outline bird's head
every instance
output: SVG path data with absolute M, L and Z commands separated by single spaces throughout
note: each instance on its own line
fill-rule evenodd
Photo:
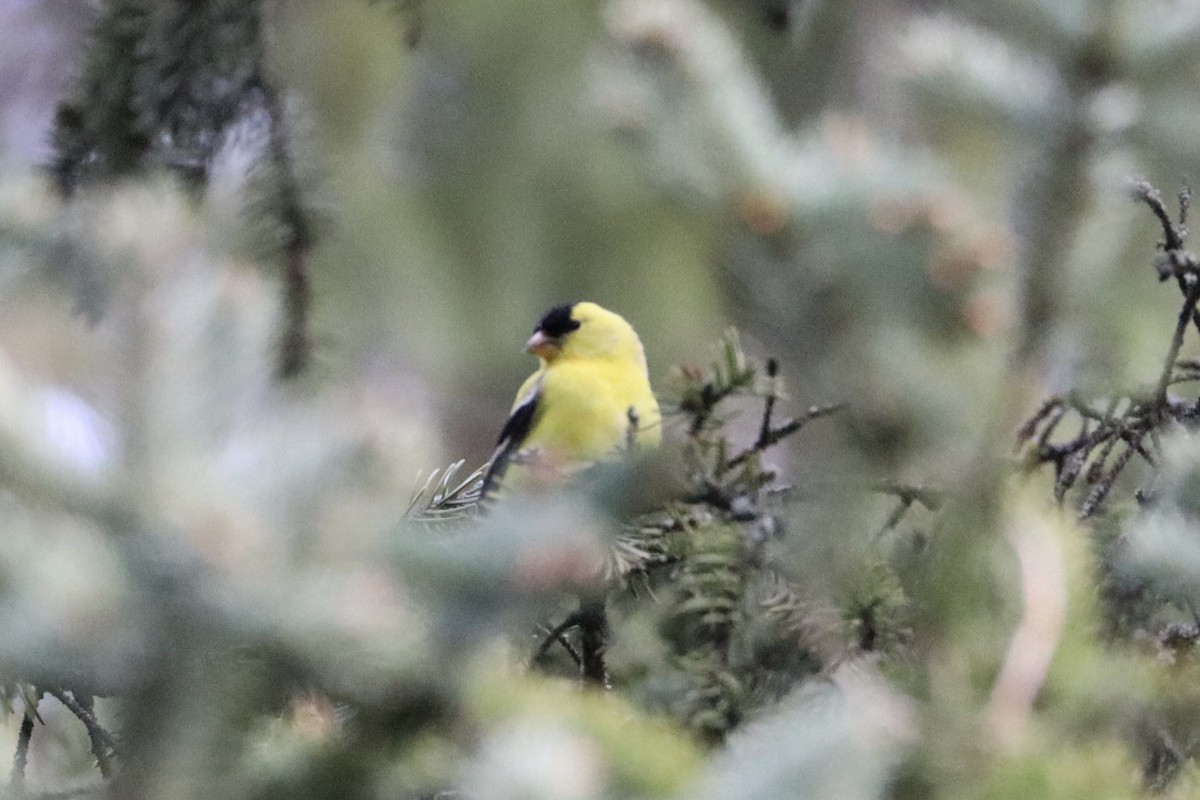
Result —
M 550 310 L 542 317 L 526 345 L 526 350 L 549 364 L 561 359 L 596 359 L 633 360 L 645 370 L 645 358 L 641 343 L 635 331 L 622 317 L 591 302 L 582 302 L 571 305 L 558 306 Z

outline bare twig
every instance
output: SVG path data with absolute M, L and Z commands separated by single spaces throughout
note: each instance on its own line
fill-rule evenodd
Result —
M 608 642 L 608 623 L 605 599 L 583 599 L 578 608 L 547 633 L 533 658 L 535 664 L 544 659 L 553 643 L 560 643 L 579 667 L 584 681 L 608 688 L 608 675 L 604 655 Z M 566 639 L 564 634 L 573 627 L 580 630 L 580 647 L 577 652 Z
M 582 659 L 578 653 L 565 637 L 565 633 L 580 624 L 579 610 L 568 615 L 565 619 L 553 628 L 548 630 L 533 658 L 535 664 L 545 658 L 553 644 L 558 643 L 562 645 L 578 666 L 582 666 Z
M 1014 447 L 1019 449 L 1023 443 L 1033 438 L 1037 432 L 1038 427 L 1047 419 L 1051 420 L 1043 431 L 1042 437 L 1047 436 L 1046 429 L 1051 431 L 1065 413 L 1062 399 L 1056 396 L 1045 400 L 1039 408 L 1022 426 L 1017 432 Z
M 1190 188 L 1182 189 L 1178 196 L 1179 206 L 1178 223 L 1172 221 L 1158 190 L 1144 180 L 1133 184 L 1133 196 L 1147 205 L 1158 220 L 1163 230 L 1163 240 L 1158 244 L 1163 253 L 1154 263 L 1161 282 L 1175 276 L 1181 292 L 1186 296 L 1191 289 L 1187 279 L 1189 275 L 1196 276 L 1200 263 L 1193 254 L 1183 249 L 1187 235 L 1186 224 L 1191 195 Z M 1200 314 L 1193 310 L 1191 320 L 1200 331 Z
M 14 755 L 11 779 L 13 787 L 19 789 L 24 785 L 25 773 L 28 760 L 28 754 L 34 727 L 33 717 L 27 709 L 23 714 Z
M 546 657 L 551 646 L 556 643 L 562 646 L 577 667 L 582 667 L 582 658 L 577 650 L 566 637 L 566 631 L 576 624 L 572 616 L 552 629 L 540 625 L 544 637 L 532 660 L 532 664 L 536 664 Z
M 1152 393 L 1110 397 L 1103 411 L 1073 394 L 1048 398 L 1017 432 L 1017 446 L 1033 442 L 1033 465 L 1051 464 L 1055 471 L 1054 497 L 1061 502 L 1080 477 L 1091 487 L 1078 509 L 1081 519 L 1092 515 L 1105 501 L 1119 477 L 1135 455 L 1154 465 L 1153 451 L 1160 450 L 1158 432 L 1169 423 L 1195 425 L 1200 418 L 1200 400 L 1193 404 L 1171 399 L 1167 389 L 1176 384 L 1200 380 L 1200 364 L 1192 360 L 1181 360 L 1179 356 L 1189 325 L 1200 327 L 1200 264 L 1195 255 L 1183 249 L 1187 234 L 1185 226 L 1190 205 L 1190 190 L 1180 192 L 1178 221 L 1172 219 L 1158 190 L 1144 181 L 1133 185 L 1133 197 L 1147 205 L 1160 224 L 1163 238 L 1158 247 L 1164 252 L 1155 265 L 1161 279 L 1175 278 L 1183 297 L 1171 339 Z M 1053 436 L 1069 411 L 1081 420 L 1079 433 L 1069 440 L 1053 442 Z M 1143 446 L 1148 440 L 1151 450 Z
M 879 537 L 896 528 L 911 509 L 914 504 L 920 504 L 933 513 L 940 509 L 944 501 L 944 494 L 940 491 L 920 486 L 882 482 L 869 484 L 865 487 L 868 491 L 895 496 L 899 501 L 875 535 Z
M 1138 444 L 1131 444 L 1121 454 L 1106 474 L 1094 482 L 1095 484 L 1082 504 L 1079 511 L 1079 518 L 1084 519 L 1092 515 L 1107 497 L 1119 476 L 1133 456 L 1139 449 Z
M 888 482 L 877 482 L 869 484 L 865 487 L 870 491 L 885 494 L 893 495 L 910 505 L 914 502 L 919 503 L 929 510 L 934 512 L 939 511 L 945 499 L 942 491 L 923 486 Z
M 776 381 L 778 374 L 778 363 L 775 358 L 769 358 L 766 363 L 766 371 L 769 382 L 769 388 L 765 399 L 764 410 L 760 426 L 760 431 L 757 442 L 761 444 L 766 442 L 770 437 L 772 415 L 778 396 Z
M 311 351 L 311 340 L 308 328 L 308 319 L 311 294 L 308 261 L 314 242 L 311 220 L 303 205 L 289 144 L 284 113 L 277 91 L 267 80 L 261 79 L 260 84 L 270 121 L 269 151 L 278 187 L 278 210 L 284 230 L 283 257 L 284 324 L 280 345 L 278 373 L 284 379 L 295 377 L 303 371 L 309 362 Z
M 96 759 L 98 768 L 105 779 L 111 777 L 111 757 L 117 753 L 117 742 L 108 731 L 100 724 L 95 716 L 90 697 L 77 698 L 74 693 L 63 690 L 48 690 L 50 694 L 61 702 L 84 725 L 88 735 L 92 752 Z
M 845 402 L 821 406 L 811 406 L 802 417 L 790 420 L 776 428 L 770 427 L 770 410 L 764 411 L 764 425 L 756 442 L 750 447 L 728 460 L 727 467 L 734 467 L 743 463 L 752 455 L 763 451 L 802 429 L 808 423 L 841 411 L 848 407 Z M 768 402 L 767 409 L 772 409 L 773 403 Z M 772 395 L 768 395 L 769 402 Z
M 1187 202 L 1185 198 L 1190 199 L 1190 192 L 1180 192 L 1180 221 L 1178 225 L 1171 219 L 1159 190 L 1147 181 L 1136 181 L 1131 188 L 1131 192 L 1134 198 L 1146 204 L 1158 220 L 1162 228 L 1164 237 L 1159 246 L 1166 251 L 1175 251 L 1182 250 L 1184 243 L 1183 223 L 1186 218 Z
M 875 536 L 879 538 L 888 532 L 895 529 L 903 519 L 911 508 L 912 504 L 912 500 L 905 498 L 900 498 L 896 506 L 884 522 Z
M 1180 311 L 1162 371 L 1159 378 L 1155 394 L 1155 413 L 1160 421 L 1164 418 L 1167 408 L 1167 389 L 1170 384 L 1172 373 L 1179 354 L 1188 325 L 1195 314 L 1197 303 L 1200 299 L 1200 279 L 1192 275 L 1186 292 L 1184 304 Z
M 693 415 L 690 431 L 692 435 L 698 434 L 711 417 L 717 405 L 727 398 L 736 394 L 742 387 L 738 384 L 731 384 L 719 388 L 711 383 L 706 383 L 701 388 L 694 407 L 688 407 L 683 409 Z
M 608 644 L 609 629 L 605 599 L 601 598 L 582 601 L 578 612 L 580 620 L 579 625 L 581 637 L 580 649 L 582 677 L 587 682 L 605 688 L 610 688 L 605 656 Z

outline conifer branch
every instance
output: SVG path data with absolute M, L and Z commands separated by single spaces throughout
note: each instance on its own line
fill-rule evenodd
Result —
M 1132 185 L 1133 198 L 1146 204 L 1161 226 L 1163 238 L 1158 247 L 1164 252 L 1154 263 L 1161 281 L 1174 277 L 1184 297 L 1154 386 L 1148 392 L 1115 396 L 1102 403 L 1087 402 L 1073 393 L 1048 398 L 1017 432 L 1017 447 L 1031 445 L 1027 462 L 1032 468 L 1051 463 L 1055 472 L 1054 496 L 1059 503 L 1080 480 L 1090 488 L 1079 505 L 1079 516 L 1085 519 L 1096 512 L 1110 495 L 1117 480 L 1136 455 L 1154 467 L 1158 433 L 1169 424 L 1195 425 L 1200 419 L 1200 405 L 1176 400 L 1169 395 L 1169 387 L 1198 378 L 1193 362 L 1178 359 L 1189 327 L 1200 326 L 1200 263 L 1192 252 L 1183 249 L 1187 234 L 1185 226 L 1191 193 L 1186 189 L 1180 193 L 1178 219 L 1173 221 L 1157 189 L 1143 181 Z M 1055 441 L 1054 436 L 1068 414 L 1080 420 L 1078 433 L 1070 439 Z
M 741 347 L 739 334 L 731 327 L 723 335 L 716 348 L 716 355 L 707 370 L 689 366 L 679 368 L 675 377 L 679 387 L 676 407 L 689 421 L 689 431 L 694 437 L 711 424 L 718 406 L 726 399 L 740 393 L 753 390 L 755 370 L 749 363 Z
M 483 477 L 489 465 L 484 465 L 472 471 L 464 478 L 458 478 L 465 461 L 460 460 L 442 469 L 434 469 L 422 486 L 414 491 L 404 515 L 404 520 L 427 524 L 435 524 L 465 521 L 479 514 Z

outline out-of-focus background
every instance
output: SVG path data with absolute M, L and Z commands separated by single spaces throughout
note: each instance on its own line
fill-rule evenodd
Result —
M 1012 322 L 1006 294 L 1015 249 L 1004 217 L 1026 158 L 1017 143 L 926 120 L 915 98 L 901 96 L 921 37 L 939 37 L 907 4 L 805 3 L 719 3 L 710 11 L 727 42 L 697 41 L 694 68 L 725 71 L 734 130 L 705 130 L 705 91 L 703 75 L 642 76 L 606 28 L 605 17 L 624 14 L 593 3 L 564 10 L 555 4 L 423 4 L 418 12 L 389 3 L 298 3 L 270 10 L 270 68 L 287 87 L 299 121 L 300 160 L 321 228 L 312 262 L 317 369 L 341 376 L 369 371 L 399 382 L 394 388 L 428 403 L 446 455 L 483 459 L 519 380 L 533 365 L 519 347 L 542 310 L 562 302 L 590 298 L 625 314 L 643 335 L 656 379 L 679 360 L 702 357 L 705 345 L 732 321 L 797 374 L 798 401 L 829 400 L 855 388 L 839 373 L 813 375 L 827 355 L 862 334 L 843 330 L 843 317 L 873 291 L 872 312 L 954 345 L 993 338 Z M 13 171 L 47 160 L 54 106 L 71 92 L 97 3 L 18 2 L 4 5 L 3 162 Z M 796 196 L 766 197 L 759 212 L 752 191 L 764 173 L 775 172 L 782 192 L 815 194 L 809 209 Z M 738 47 L 728 65 L 710 47 Z M 894 379 L 922 384 L 927 376 L 896 374 Z M 887 370 L 905 372 L 878 352 Z M 795 214 L 785 225 L 769 218 Z
M 1181 181 L 1194 150 L 1172 98 L 1187 98 L 1182 77 L 1158 69 L 1145 87 L 1119 71 L 1154 57 L 1124 53 L 1095 33 L 1096 58 L 1113 60 L 1077 110 L 1062 107 L 1079 78 L 1054 59 L 1078 58 L 1032 27 L 1038 12 L 1014 12 L 1000 36 L 956 16 L 956 4 L 785 2 L 714 2 L 703 25 L 719 25 L 717 43 L 702 29 L 680 46 L 695 63 L 643 64 L 620 19 L 634 11 L 592 3 L 569 9 L 525 3 L 285 3 L 267 10 L 269 71 L 286 86 L 297 117 L 298 156 L 319 228 L 312 268 L 317 369 L 339 376 L 372 372 L 430 406 L 443 455 L 483 459 L 515 386 L 532 365 L 519 346 L 542 310 L 565 301 L 591 298 L 628 316 L 646 340 L 653 375 L 692 357 L 730 321 L 784 363 L 800 402 L 839 399 L 866 389 L 861 372 L 899 390 L 872 403 L 904 405 L 900 429 L 865 433 L 937 440 L 940 460 L 981 397 L 1016 320 L 1013 304 L 1019 226 L 1071 214 L 1057 268 L 1063 290 L 1052 350 L 1061 385 L 1080 373 L 1133 378 L 1126 366 L 1152 354 L 1162 332 L 1140 314 L 1098 315 L 1089 311 L 1142 301 L 1139 262 L 1154 232 L 1120 193 L 1124 180 L 1143 174 Z M 103 3 L 6 2 L 2 82 L 3 164 L 16 171 L 49 159 L 52 114 L 79 74 L 87 33 Z M 1034 210 L 1022 206 L 1051 164 L 1054 135 L 1068 109 L 1095 127 L 1071 202 Z M 1150 13 L 1112 11 L 1134 40 L 1156 15 L 1187 15 L 1178 4 L 1160 3 Z M 860 311 L 888 335 L 869 337 L 857 323 Z M 926 360 L 897 358 L 911 347 L 931 347 Z M 960 381 L 960 370 L 975 368 L 980 380 Z
M 1189 686 L 1200 571 L 1189 482 L 1200 452 L 1161 412 L 1121 430 L 1111 420 L 1154 401 L 1167 408 L 1164 357 L 1195 358 L 1193 334 L 1169 351 L 1188 278 L 1156 280 L 1160 222 L 1129 194 L 1133 178 L 1160 186 L 1168 214 L 1199 160 L 1200 3 L 1189 0 L 350 0 L 147 2 L 140 0 L 0 0 L 0 451 L 0 551 L 0 666 L 12 748 L 32 743 L 26 781 L 38 791 L 110 792 L 92 761 L 115 760 L 120 796 L 659 797 L 1134 797 L 1155 789 L 1183 798 L 1197 783 L 1197 700 Z M 546 308 L 583 298 L 620 312 L 640 333 L 665 407 L 700 376 L 728 327 L 741 331 L 729 362 L 778 360 L 783 392 L 759 365 L 714 420 L 724 435 L 672 416 L 666 451 L 708 495 L 678 497 L 632 525 L 634 500 L 546 499 L 450 533 L 411 531 L 415 506 L 453 505 L 450 479 L 408 504 L 432 472 L 463 459 L 459 480 L 487 459 L 517 386 L 535 365 L 520 347 Z M 611 691 L 582 694 L 523 666 L 550 624 L 595 586 L 577 568 L 610 544 L 635 564 L 612 582 Z M 1058 511 L 1050 467 L 1024 481 L 1012 477 L 1065 435 L 1105 430 L 1114 442 L 1094 468 L 1059 457 L 1056 476 L 1073 470 L 1106 487 L 1085 527 Z M 708 489 L 731 474 L 724 449 L 757 437 L 766 393 L 779 421 L 829 403 L 846 407 L 743 460 L 754 467 L 732 496 Z M 1081 418 L 1018 453 L 1013 431 L 1050 396 Z M 1186 375 L 1171 419 L 1188 420 Z

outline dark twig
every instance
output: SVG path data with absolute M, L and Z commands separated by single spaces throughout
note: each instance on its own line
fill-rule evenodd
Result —
M 1105 475 L 1097 481 L 1082 504 L 1078 513 L 1079 519 L 1085 519 L 1091 516 L 1107 497 L 1119 476 L 1138 449 L 1138 446 L 1131 445 L 1119 455 L 1114 463 Z
M 15 789 L 20 789 L 24 785 L 25 773 L 28 760 L 28 754 L 34 727 L 33 715 L 27 710 L 23 714 L 14 756 L 11 777 L 11 783 Z
M 1092 459 L 1085 476 L 1085 482 L 1090 485 L 1094 485 L 1102 481 L 1105 467 L 1107 462 L 1118 443 L 1124 441 L 1121 437 L 1113 437 L 1108 439 L 1100 450 L 1098 455 Z
M 911 508 L 912 504 L 912 499 L 901 497 L 896 506 L 886 519 L 876 535 L 877 538 L 881 537 L 888 532 L 895 529 L 903 519 Z
M 1038 443 L 1039 447 L 1045 447 L 1056 430 L 1059 424 L 1066 415 L 1069 407 L 1064 404 L 1060 403 L 1053 411 L 1049 417 L 1047 423 L 1038 439 Z
M 771 432 L 771 424 L 773 412 L 778 396 L 777 378 L 778 374 L 778 361 L 774 358 L 769 358 L 766 363 L 766 370 L 769 386 L 765 400 L 759 435 L 757 442 L 762 443 L 767 441 Z
M 1160 281 L 1174 276 L 1181 291 L 1186 297 L 1190 289 L 1187 279 L 1188 275 L 1195 276 L 1200 265 L 1193 254 L 1183 249 L 1187 235 L 1186 224 L 1191 194 L 1190 189 L 1186 188 L 1179 193 L 1179 208 L 1178 223 L 1172 221 L 1158 190 L 1146 181 L 1134 183 L 1133 196 L 1147 205 L 1158 220 L 1163 231 L 1163 240 L 1158 244 L 1163 253 L 1155 262 Z M 1200 331 L 1200 314 L 1193 309 L 1190 319 Z
M 537 663 L 546 657 L 552 644 L 560 643 L 579 667 L 584 680 L 608 688 L 608 676 L 604 655 L 608 641 L 608 623 L 605 599 L 583 599 L 579 607 L 545 635 L 532 661 Z M 572 628 L 580 629 L 580 647 L 577 652 L 563 635 Z
M 96 759 L 98 768 L 105 779 L 111 777 L 111 757 L 117 754 L 117 744 L 112 735 L 98 722 L 93 710 L 90 696 L 76 697 L 73 692 L 62 690 L 48 690 L 50 694 L 61 702 L 84 725 L 88 735 L 92 752 Z
M 1160 224 L 1163 238 L 1158 247 L 1164 252 L 1154 264 L 1162 281 L 1174 277 L 1184 297 L 1153 393 L 1112 397 L 1103 412 L 1073 394 L 1049 398 L 1017 433 L 1018 446 L 1032 442 L 1032 465 L 1051 464 L 1055 471 L 1054 497 L 1061 502 L 1080 478 L 1090 487 L 1079 508 L 1080 518 L 1091 516 L 1109 496 L 1116 482 L 1136 454 L 1153 466 L 1156 460 L 1153 453 L 1160 451 L 1159 432 L 1168 422 L 1194 426 L 1200 419 L 1200 401 L 1189 403 L 1171 399 L 1167 391 L 1172 385 L 1200 379 L 1200 365 L 1191 360 L 1180 360 L 1179 355 L 1190 324 L 1200 328 L 1200 264 L 1195 255 L 1183 249 L 1187 233 L 1185 226 L 1190 206 L 1190 189 L 1180 192 L 1178 220 L 1173 220 L 1157 190 L 1148 183 L 1140 182 L 1133 186 L 1133 196 L 1147 205 Z M 1053 435 L 1069 411 L 1082 421 L 1077 435 L 1064 441 L 1053 442 Z
M 944 494 L 940 491 L 920 486 L 883 482 L 870 484 L 865 487 L 868 491 L 895 496 L 899 500 L 875 536 L 881 537 L 888 532 L 895 529 L 915 504 L 919 504 L 932 512 L 938 512 L 944 501 Z
M 1038 428 L 1047 419 L 1051 420 L 1043 431 L 1042 436 L 1047 437 L 1046 431 L 1052 431 L 1065 412 L 1062 399 L 1058 397 L 1050 397 L 1042 405 L 1022 426 L 1016 434 L 1015 448 L 1020 448 L 1022 444 L 1034 437 Z
M 689 432 L 694 437 L 698 436 L 712 419 L 718 406 L 727 398 L 744 391 L 752 389 L 756 373 L 754 367 L 748 363 L 735 330 L 731 329 L 723 335 L 716 357 L 708 370 L 684 367 L 681 371 L 685 383 L 678 401 L 678 410 L 690 417 Z
M 548 630 L 533 658 L 535 664 L 544 659 L 547 655 L 551 646 L 556 643 L 561 644 L 578 667 L 582 667 L 582 658 L 566 638 L 565 633 L 580 624 L 580 615 L 578 610 L 570 614 L 560 623 L 553 628 Z
M 308 261 L 314 242 L 311 220 L 304 208 L 290 149 L 283 109 L 276 89 L 267 80 L 261 80 L 261 88 L 270 121 L 269 151 L 277 183 L 279 212 L 284 230 L 283 253 L 284 324 L 280 345 L 278 373 L 284 379 L 295 377 L 304 370 L 310 360 L 311 344 L 308 323 L 311 294 Z
M 1155 394 L 1155 413 L 1160 422 L 1164 417 L 1167 409 L 1167 391 L 1182 344 L 1186 330 L 1196 311 L 1197 302 L 1200 301 L 1200 279 L 1193 275 L 1185 295 L 1185 301 L 1179 315 L 1162 371 L 1159 378 Z
M 946 500 L 947 495 L 944 490 L 923 486 L 885 481 L 869 482 L 856 481 L 851 478 L 834 478 L 800 486 L 779 487 L 771 492 L 772 496 L 788 500 L 801 500 L 836 492 L 863 492 L 894 496 L 906 509 L 918 504 L 933 513 L 940 511 Z
M 808 423 L 844 410 L 848 406 L 845 402 L 821 406 L 811 406 L 802 417 L 791 420 L 777 427 L 770 427 L 769 411 L 764 411 L 764 423 L 757 441 L 752 446 L 728 460 L 727 467 L 734 467 L 743 463 L 752 455 L 763 451 L 802 429 Z M 768 403 L 767 409 L 771 409 L 774 404 Z M 772 399 L 770 394 L 768 400 Z
M 700 388 L 698 397 L 692 399 L 692 405 L 684 406 L 683 410 L 693 415 L 689 431 L 693 435 L 698 434 L 710 419 L 717 406 L 724 400 L 740 391 L 742 387 L 742 383 L 733 383 L 719 388 L 711 383 L 706 383 Z M 748 374 L 744 379 L 749 380 Z
M 601 598 L 582 601 L 578 612 L 580 620 L 579 625 L 581 635 L 580 652 L 582 663 L 582 675 L 585 681 L 605 688 L 610 687 L 605 658 L 609 635 L 609 630 L 605 598 Z
M 1163 231 L 1164 238 L 1160 245 L 1163 250 L 1168 252 L 1182 250 L 1184 245 L 1183 222 L 1186 218 L 1186 210 L 1187 204 L 1185 197 L 1190 198 L 1190 192 L 1182 192 L 1180 196 L 1181 205 L 1180 214 L 1180 221 L 1178 225 L 1172 220 L 1158 189 L 1146 181 L 1136 181 L 1131 188 L 1134 198 L 1145 203 L 1159 221 Z
M 865 488 L 873 492 L 895 496 L 905 503 L 910 505 L 916 502 L 933 512 L 939 511 L 945 499 L 942 491 L 923 486 L 886 482 L 869 483 Z

